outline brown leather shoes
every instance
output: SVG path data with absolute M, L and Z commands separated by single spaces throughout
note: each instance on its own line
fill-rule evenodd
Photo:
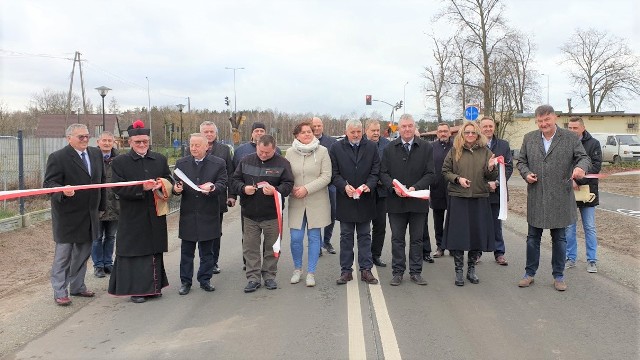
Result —
M 502 255 L 498 255 L 500 256 L 496 257 L 496 263 L 502 266 L 507 266 L 508 264 L 505 257 Z
M 519 281 L 518 286 L 521 287 L 528 287 L 534 283 L 534 277 L 528 276 L 530 275 L 526 275 Z
M 557 291 L 564 291 L 567 289 L 567 285 L 565 281 L 561 278 L 558 278 L 554 280 L 554 286 Z
M 378 280 L 374 277 L 370 270 L 362 270 L 361 273 L 361 281 L 363 281 L 369 284 L 378 284 Z
M 340 278 L 336 280 L 336 283 L 339 285 L 343 285 L 347 283 L 349 281 L 353 280 L 353 277 L 351 272 L 343 272 L 340 277 Z
M 95 295 L 94 291 L 86 290 L 85 291 L 78 293 L 72 293 L 71 296 L 82 297 L 94 297 Z

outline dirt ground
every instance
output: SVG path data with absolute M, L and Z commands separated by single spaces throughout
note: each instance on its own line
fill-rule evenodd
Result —
M 51 233 L 51 222 L 47 221 L 27 228 L 5 233 L 0 233 L 0 299 L 24 288 L 29 285 L 48 281 L 54 248 Z M 640 219 L 598 210 L 596 218 L 599 244 L 640 259 L 640 248 L 637 244 L 637 236 L 640 225 Z M 611 176 L 600 181 L 600 190 L 640 197 L 640 176 Z M 520 187 L 511 187 L 510 192 L 509 210 L 526 217 L 526 198 L 525 189 Z M 177 226 L 178 215 L 169 216 L 168 227 L 174 230 Z M 606 168 L 605 173 L 610 172 L 623 171 L 624 169 Z M 91 263 L 87 268 L 92 269 Z

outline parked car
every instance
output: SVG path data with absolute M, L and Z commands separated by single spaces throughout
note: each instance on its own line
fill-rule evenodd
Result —
M 614 163 L 640 161 L 640 137 L 636 134 L 625 134 L 603 133 L 592 133 L 591 135 L 600 142 L 602 153 L 602 160 L 607 162 Z

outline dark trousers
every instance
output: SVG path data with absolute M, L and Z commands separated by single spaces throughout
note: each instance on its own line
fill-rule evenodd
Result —
M 196 244 L 198 244 L 200 263 L 197 275 L 197 279 L 200 284 L 203 284 L 209 282 L 212 276 L 213 266 L 214 265 L 213 260 L 212 248 L 213 240 L 202 241 L 198 242 L 182 240 L 181 247 L 180 274 L 180 279 L 183 284 L 192 284 L 192 281 L 194 269 L 194 261 Z
M 344 222 L 340 221 L 340 258 L 341 272 L 353 272 L 354 254 L 354 232 L 357 233 L 358 259 L 359 270 L 369 270 L 373 267 L 371 248 L 370 221 L 356 223 L 354 222 Z
M 427 206 L 427 212 L 425 216 L 423 227 L 423 231 L 421 236 L 422 240 L 422 254 L 425 255 L 430 255 L 431 251 L 430 238 L 428 224 L 428 217 L 429 209 Z
M 442 249 L 442 241 L 444 230 L 445 215 L 446 209 L 432 209 L 433 216 L 434 222 L 434 231 L 436 240 L 436 244 L 438 249 Z
M 565 228 L 558 228 L 554 229 L 550 229 L 552 240 L 552 257 L 551 261 L 552 267 L 552 274 L 554 278 L 562 277 L 565 265 L 566 247 Z M 540 245 L 543 229 L 528 225 L 527 245 L 526 256 L 527 262 L 525 270 L 527 275 L 531 277 L 535 276 L 539 265 L 540 251 Z
M 217 238 L 213 239 L 212 250 L 213 258 L 213 262 L 214 266 L 217 266 L 219 257 L 221 240 L 221 236 Z M 222 225 L 224 212 L 220 212 L 220 228 L 222 228 Z
M 410 239 L 409 250 L 409 273 L 412 275 L 417 274 L 421 274 L 423 258 L 422 257 L 423 246 L 422 241 L 423 232 L 427 214 L 421 213 L 407 212 L 409 213 L 389 213 L 388 216 L 392 234 L 391 238 L 392 246 L 392 271 L 394 276 L 403 274 L 406 269 L 406 255 L 405 250 L 406 244 L 405 239 L 407 224 L 409 227 L 409 235 Z
M 376 195 L 376 217 L 372 221 L 372 230 L 371 234 L 372 238 L 371 252 L 373 257 L 380 257 L 382 252 L 384 241 L 386 234 L 387 217 L 386 214 L 386 197 L 380 197 Z
M 331 223 L 324 228 L 323 233 L 323 244 L 330 244 L 335 224 L 336 214 L 336 187 L 333 185 L 328 185 L 328 189 L 330 202 L 331 214 Z
M 494 255 L 497 259 L 497 257 L 505 254 L 505 247 L 504 240 L 502 232 L 502 221 L 498 219 L 499 212 L 500 208 L 500 203 L 491 203 L 491 208 L 495 238 L 495 246 Z

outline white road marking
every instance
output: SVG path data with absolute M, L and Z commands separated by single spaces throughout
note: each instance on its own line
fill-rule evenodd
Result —
M 392 322 L 391 322 L 383 292 L 380 284 L 369 286 L 369 289 L 376 316 L 384 357 L 385 360 L 392 360 L 401 359 L 399 348 Z M 379 279 L 376 267 L 374 266 L 371 271 L 375 277 Z
M 355 275 L 354 280 L 347 282 L 348 323 L 349 343 L 349 359 L 352 360 L 361 359 L 366 360 L 366 349 L 364 339 L 363 323 L 362 319 L 358 280 L 357 275 Z

